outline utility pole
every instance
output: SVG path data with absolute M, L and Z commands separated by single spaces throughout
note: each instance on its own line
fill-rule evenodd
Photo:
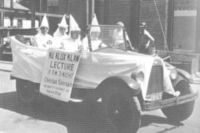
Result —
M 10 25 L 12 28 L 13 24 L 13 14 L 11 14 L 10 17 Z M 15 1 L 11 0 L 10 1 L 10 8 L 13 9 L 13 2 Z
M 196 37 L 196 49 L 195 47 L 196 51 L 194 52 L 200 53 L 200 0 L 197 0 L 197 4 L 196 2 L 197 7 L 196 12 L 197 10 L 196 23 L 196 35 L 195 33 Z
M 91 13 L 90 18 L 91 16 L 90 20 L 91 20 L 95 12 L 95 1 L 93 0 L 91 0 Z
M 130 37 L 133 47 L 139 48 L 137 47 L 139 47 L 138 43 L 139 45 L 139 37 L 140 37 L 139 33 L 140 17 L 140 0 L 130 0 L 130 8 L 131 6 L 130 15 Z
M 4 12 L 2 10 L 0 13 L 0 27 L 3 27 L 4 25 Z M 4 8 L 4 0 L 0 0 L 0 7 L 3 8 Z
M 30 1 L 31 7 L 31 27 L 34 28 L 35 26 L 35 19 L 36 5 L 35 0 L 34 1 L 32 0 Z
M 95 1 L 93 0 L 86 0 L 86 25 L 89 25 L 91 21 L 92 17 L 95 12 Z
M 0 13 L 0 27 L 4 27 L 4 13 L 2 10 Z M 1 36 L 3 36 L 1 31 L 0 33 L 0 47 L 3 43 L 3 37 Z M 4 8 L 4 0 L 0 0 L 1 4 L 0 2 L 0 7 Z M 1 56 L 1 52 L 0 55 Z M 0 57 L 0 58 L 1 58 L 2 57 Z
M 109 20 L 110 10 L 110 5 L 111 1 L 109 0 L 105 0 L 104 3 L 104 10 L 105 8 L 104 15 L 104 24 L 109 24 Z
M 168 11 L 167 12 L 168 14 L 167 19 L 168 17 L 167 24 L 167 41 L 168 47 L 170 51 L 173 51 L 173 35 L 174 21 L 174 0 L 168 0 Z
M 70 0 L 66 0 L 66 8 L 67 6 L 66 14 L 68 14 L 69 16 L 70 12 Z
M 89 7 L 90 3 L 89 5 L 89 0 L 86 0 L 86 25 L 89 25 Z

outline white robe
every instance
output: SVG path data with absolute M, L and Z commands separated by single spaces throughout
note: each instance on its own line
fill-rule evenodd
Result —
M 54 32 L 53 37 L 70 37 L 65 33 L 64 35 L 60 33 L 59 29 L 58 29 Z
M 66 34 L 64 34 L 64 35 L 60 33 L 58 29 L 54 32 L 54 36 L 53 34 L 54 38 L 53 41 L 54 39 L 53 48 L 60 48 L 64 47 L 62 46 L 63 44 L 61 43 L 63 43 L 65 39 L 69 39 L 69 36 Z
M 123 30 L 117 30 L 117 29 L 113 31 L 113 35 L 112 38 L 113 36 L 114 45 L 116 45 L 124 43 L 124 41 Z
M 98 39 L 96 40 L 91 40 L 91 47 L 93 51 L 103 47 L 104 47 L 108 46 L 101 41 L 103 40 Z M 88 37 L 84 37 L 86 38 L 83 38 L 82 42 L 83 48 L 83 50 L 88 51 L 89 51 L 89 44 Z
M 39 32 L 39 33 L 34 36 L 33 39 L 33 44 L 36 46 L 40 48 L 44 48 L 47 49 L 51 47 L 52 47 L 53 43 L 53 39 L 51 35 L 47 34 L 45 35 Z
M 62 47 L 61 45 L 61 48 L 64 49 L 69 52 L 77 52 L 81 50 L 81 43 L 80 39 L 73 40 L 72 38 L 67 38 L 69 39 L 63 39 L 61 43 Z

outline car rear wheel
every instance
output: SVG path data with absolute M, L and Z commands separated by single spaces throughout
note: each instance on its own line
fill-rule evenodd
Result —
M 37 84 L 29 81 L 20 79 L 16 79 L 16 86 L 18 98 L 18 100 L 24 104 L 30 104 L 34 102 L 36 98 L 36 94 L 35 90 L 37 86 Z
M 127 133 L 135 133 L 139 129 L 141 121 L 141 118 L 140 109 L 138 108 L 139 102 L 137 98 L 132 98 L 134 97 L 129 96 L 130 94 L 126 92 L 126 88 L 123 87 L 125 86 L 116 85 L 112 85 L 112 88 L 111 86 L 106 89 L 103 95 L 102 99 L 104 114 L 106 119 L 111 122 L 114 127 L 120 132 Z
M 192 114 L 194 107 L 194 101 L 190 101 L 192 102 L 189 102 L 175 106 L 170 107 L 166 108 L 163 108 L 162 111 L 167 117 L 170 121 L 177 122 L 179 122 L 184 120 L 188 118 Z M 175 90 L 178 91 L 180 91 L 180 96 L 181 96 L 192 93 L 192 91 L 188 82 L 184 80 L 182 80 L 175 86 Z M 167 99 L 171 97 L 168 95 L 163 95 L 163 99 Z

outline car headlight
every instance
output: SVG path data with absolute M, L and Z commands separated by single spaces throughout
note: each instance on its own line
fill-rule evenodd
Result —
M 176 69 L 172 69 L 171 71 L 170 69 L 170 77 L 173 81 L 174 80 L 177 78 L 178 73 L 177 73 Z
M 139 83 L 140 83 L 144 81 L 144 74 L 141 70 L 140 72 L 132 73 L 131 77 L 136 81 Z

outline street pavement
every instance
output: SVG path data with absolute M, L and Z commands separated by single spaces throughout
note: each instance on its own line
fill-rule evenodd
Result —
M 0 70 L 0 133 L 36 133 L 116 133 L 116 130 L 109 124 L 95 118 L 91 117 L 92 115 L 88 111 L 87 104 L 83 103 L 77 104 L 72 103 L 68 103 L 68 104 L 56 101 L 46 97 L 40 97 L 38 101 L 43 101 L 44 104 L 37 104 L 31 107 L 29 106 L 22 106 L 17 100 L 15 85 L 15 81 L 9 78 L 11 72 L 7 71 Z M 142 113 L 142 122 L 141 127 L 137 133 L 186 133 L 190 132 L 193 133 L 200 133 L 200 98 L 198 97 L 194 111 L 190 118 L 180 123 L 170 123 L 162 113 L 160 110 Z M 195 88 L 200 92 L 199 85 L 191 85 Z

